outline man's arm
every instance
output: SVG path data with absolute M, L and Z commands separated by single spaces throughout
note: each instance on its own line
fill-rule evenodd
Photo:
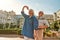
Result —
M 24 6 L 22 9 L 21 13 L 25 19 L 28 15 L 27 16 L 24 12 L 24 8 L 27 8 L 27 11 L 29 9 L 28 6 Z

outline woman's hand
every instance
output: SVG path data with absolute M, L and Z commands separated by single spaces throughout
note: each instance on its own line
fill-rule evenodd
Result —
M 25 7 L 28 11 L 29 9 L 29 7 L 27 6 L 23 6 L 22 10 L 23 12 Z

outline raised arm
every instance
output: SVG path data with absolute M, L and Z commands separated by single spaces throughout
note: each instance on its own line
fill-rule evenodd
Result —
M 22 9 L 21 13 L 25 19 L 28 15 L 27 16 L 24 12 L 24 8 L 28 8 L 26 9 L 29 10 L 28 6 L 24 6 Z

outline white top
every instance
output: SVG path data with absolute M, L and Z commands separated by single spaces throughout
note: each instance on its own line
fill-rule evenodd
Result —
M 40 17 L 40 19 L 38 19 L 38 21 L 39 25 L 37 26 L 46 25 L 49 27 L 49 23 L 48 22 L 44 17 Z

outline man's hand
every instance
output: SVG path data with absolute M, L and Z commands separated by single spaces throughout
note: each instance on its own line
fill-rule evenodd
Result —
M 22 11 L 24 11 L 24 8 L 28 8 L 26 9 L 29 10 L 29 7 L 27 6 L 23 6 Z
M 38 31 L 34 30 L 34 39 L 37 35 L 37 32 Z

